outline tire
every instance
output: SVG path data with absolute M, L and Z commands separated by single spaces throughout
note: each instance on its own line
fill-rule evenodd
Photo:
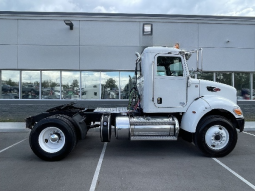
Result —
M 50 116 L 50 118 L 60 117 L 66 119 L 66 121 L 70 127 L 72 127 L 74 129 L 76 140 L 76 144 L 77 144 L 81 136 L 80 135 L 79 130 L 76 123 L 75 122 L 70 116 L 61 114 L 57 114 L 57 115 Z
M 73 128 L 68 120 L 60 116 L 51 116 L 40 121 L 35 125 L 30 134 L 29 140 L 30 146 L 33 152 L 40 158 L 47 161 L 55 161 L 60 160 L 66 157 L 74 148 L 76 144 L 76 135 Z
M 229 154 L 235 147 L 238 138 L 236 129 L 233 127 L 232 123 L 225 118 L 221 116 L 217 115 L 212 115 L 206 117 L 198 124 L 196 133 L 195 134 L 195 145 L 206 155 L 210 157 L 223 157 Z

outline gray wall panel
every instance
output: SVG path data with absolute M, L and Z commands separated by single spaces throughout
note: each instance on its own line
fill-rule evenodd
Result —
M 252 49 L 246 49 L 226 48 L 205 48 L 203 51 L 203 67 L 205 71 L 245 71 L 250 72 L 255 71 L 254 62 L 254 50 Z
M 182 23 L 154 23 L 153 26 L 153 45 L 166 46 L 170 46 L 170 47 L 174 46 L 175 43 L 178 42 L 180 43 L 180 48 L 191 49 L 198 47 L 198 24 Z
M 78 70 L 79 68 L 79 47 L 77 46 L 38 46 L 22 45 L 24 46 L 19 46 L 18 68 L 22 69 L 26 68 L 27 69 L 71 69 Z
M 237 25 L 217 24 L 199 24 L 199 46 L 202 47 L 227 47 L 248 48 L 254 48 L 255 44 L 255 35 L 254 31 L 255 27 L 252 25 Z
M 64 21 L 62 20 L 54 20 L 56 21 L 50 20 L 21 20 L 19 21 L 18 22 L 18 37 L 19 35 L 18 42 L 20 44 L 24 44 L 24 45 L 28 44 L 43 45 L 79 45 L 79 21 L 73 21 L 74 26 L 74 30 L 70 30 L 69 26 L 65 25 Z
M 191 72 L 192 68 L 194 70 L 196 70 L 197 66 L 197 57 L 196 53 L 193 53 L 192 55 L 187 62 L 188 63 L 188 67 Z M 200 65 L 201 67 L 201 64 Z
M 0 45 L 0 69 L 17 69 L 17 46 L 15 45 Z
M 0 27 L 1 25 L 0 34 L 0 44 L 17 44 L 17 20 L 0 20 Z
M 135 52 L 140 52 L 144 49 L 141 47 L 108 47 L 100 46 L 102 47 L 90 46 L 85 46 L 80 48 L 80 69 L 83 70 L 87 70 L 85 69 L 91 70 L 95 69 L 96 70 L 134 70 L 135 66 L 135 61 L 136 59 Z
M 103 22 L 90 21 L 84 22 L 86 21 L 81 21 L 80 24 L 81 33 L 80 34 L 80 44 L 83 45 L 87 45 L 108 46 L 139 46 L 139 23 L 137 22 L 109 22 L 101 21 Z

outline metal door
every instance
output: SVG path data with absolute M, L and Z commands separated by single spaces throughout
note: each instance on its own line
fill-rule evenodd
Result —
M 187 101 L 187 78 L 183 70 L 183 60 L 181 56 L 177 55 L 169 55 L 163 54 L 165 55 L 156 55 L 154 63 L 154 85 L 153 89 L 154 93 L 154 103 L 157 107 L 162 108 L 176 108 L 185 106 Z

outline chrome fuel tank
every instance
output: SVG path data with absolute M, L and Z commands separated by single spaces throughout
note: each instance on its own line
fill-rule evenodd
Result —
M 130 117 L 126 116 L 116 117 L 116 127 L 115 132 L 117 140 L 118 139 L 142 140 L 176 140 L 178 136 L 179 130 L 179 124 L 178 120 L 174 117 L 173 116 L 169 117 L 159 116 L 145 116 L 147 117 L 138 116 Z

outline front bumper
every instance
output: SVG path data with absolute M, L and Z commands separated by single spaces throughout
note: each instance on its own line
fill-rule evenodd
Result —
M 240 130 L 241 133 L 244 129 L 245 122 L 244 118 L 238 118 L 237 120 L 236 118 L 237 126 L 236 128 Z

